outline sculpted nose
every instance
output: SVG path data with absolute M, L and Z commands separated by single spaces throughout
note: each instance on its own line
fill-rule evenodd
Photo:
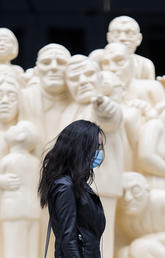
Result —
M 133 197 L 131 191 L 126 191 L 124 197 L 125 201 L 129 202 L 130 201 L 134 198 Z
M 86 76 L 83 74 L 81 74 L 79 78 L 80 85 L 84 85 L 82 84 L 86 83 Z
M 4 45 L 4 43 L 5 45 L 4 40 L 0 39 L 0 45 Z
M 119 38 L 121 42 L 124 42 L 126 40 L 126 36 L 125 32 L 121 32 Z
M 51 65 L 51 69 L 53 70 L 57 70 L 57 62 L 54 58 L 54 60 L 52 60 Z
M 110 71 L 115 73 L 118 69 L 117 68 L 115 63 L 113 62 L 111 62 L 109 68 L 110 66 Z
M 8 102 L 8 98 L 6 94 L 5 93 L 1 99 L 1 103 L 7 103 Z

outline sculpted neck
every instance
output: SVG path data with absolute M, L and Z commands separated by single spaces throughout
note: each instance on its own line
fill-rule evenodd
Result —
M 0 122 L 0 130 L 3 131 L 7 131 L 7 129 L 11 126 L 16 124 L 16 120 L 15 119 L 7 123 Z
M 29 154 L 29 151 L 22 145 L 18 145 L 20 144 L 12 146 L 10 148 L 10 153 L 16 153 Z
M 62 100 L 68 98 L 69 98 L 68 93 L 66 91 L 59 93 L 54 93 L 54 94 L 46 92 L 46 91 L 42 89 L 42 93 L 43 97 L 47 98 L 49 100 L 55 102 L 53 101 Z

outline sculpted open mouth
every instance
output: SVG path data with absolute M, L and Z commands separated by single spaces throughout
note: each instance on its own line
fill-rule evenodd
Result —
M 1 53 L 6 52 L 6 48 L 4 47 L 0 47 L 0 52 L 3 52 Z
M 9 107 L 7 106 L 0 106 L 0 113 L 7 112 L 9 111 Z
M 137 206 L 137 204 L 132 202 L 125 202 L 123 206 L 127 209 L 131 210 L 136 208 Z
M 48 78 L 52 80 L 61 80 L 62 78 L 62 76 L 54 75 L 49 75 Z
M 128 48 L 130 46 L 130 42 L 128 41 L 124 41 L 123 44 L 125 44 Z
M 81 88 L 79 88 L 79 93 L 81 94 L 89 92 L 93 92 L 93 87 L 89 86 L 91 85 L 87 85 L 85 86 L 81 86 Z

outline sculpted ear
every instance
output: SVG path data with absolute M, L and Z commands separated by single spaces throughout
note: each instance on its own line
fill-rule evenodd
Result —
M 109 43 L 111 43 L 112 42 L 110 32 L 107 32 L 106 36 L 108 44 Z
M 12 57 L 11 61 L 12 60 L 18 56 L 18 43 L 16 42 L 13 43 L 12 51 L 11 56 L 12 54 L 11 59 Z
M 137 46 L 139 46 L 141 44 L 143 37 L 141 33 L 138 33 L 137 40 Z
M 37 66 L 37 62 L 36 61 L 36 65 L 33 69 L 33 73 L 35 76 L 39 76 L 39 71 Z

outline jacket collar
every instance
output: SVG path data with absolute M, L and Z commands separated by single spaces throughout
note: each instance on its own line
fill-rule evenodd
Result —
M 83 182 L 84 188 L 86 191 L 92 194 L 95 194 L 91 187 L 89 186 L 90 185 L 85 182 Z

